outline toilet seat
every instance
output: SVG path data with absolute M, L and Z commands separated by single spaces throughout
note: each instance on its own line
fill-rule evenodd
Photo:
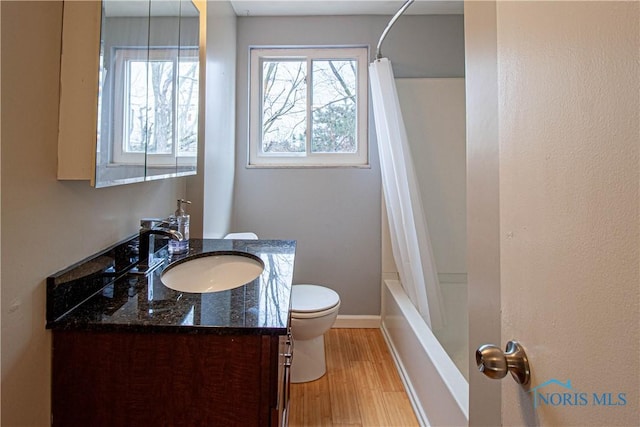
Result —
M 339 295 L 331 289 L 321 286 L 315 285 L 301 284 L 292 286 L 291 317 L 300 319 L 320 317 L 331 314 L 339 308 L 340 302 Z
M 301 312 L 291 311 L 291 318 L 296 319 L 306 319 L 317 318 L 325 316 L 331 315 L 339 309 L 340 304 L 338 303 L 333 307 L 329 309 L 320 311 L 312 312 Z

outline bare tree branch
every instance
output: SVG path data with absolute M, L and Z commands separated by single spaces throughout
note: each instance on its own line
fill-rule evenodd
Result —
M 344 91 L 347 95 L 347 97 L 353 97 L 353 95 L 348 87 L 344 81 L 343 77 L 342 76 L 336 68 L 332 61 L 328 61 L 330 67 L 333 73 L 340 84 Z

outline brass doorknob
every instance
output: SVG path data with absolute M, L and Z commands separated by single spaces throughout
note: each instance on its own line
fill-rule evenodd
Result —
M 515 381 L 522 385 L 527 385 L 530 380 L 530 369 L 528 359 L 524 349 L 517 341 L 508 341 L 505 352 L 495 345 L 487 344 L 480 346 L 476 351 L 476 361 L 479 371 L 483 373 L 488 377 L 494 379 L 502 379 L 510 372 Z

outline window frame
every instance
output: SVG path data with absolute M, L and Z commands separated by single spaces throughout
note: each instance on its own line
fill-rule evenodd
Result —
M 249 128 L 247 168 L 310 167 L 352 167 L 369 168 L 368 111 L 368 46 L 249 46 Z M 313 60 L 343 60 L 348 59 L 357 61 L 356 90 L 356 153 L 311 153 L 311 144 L 309 132 L 305 132 L 306 136 L 304 153 L 265 153 L 262 149 L 262 117 L 263 105 L 262 82 L 262 65 L 265 60 L 280 59 L 284 61 L 293 59 L 306 60 L 308 71 Z M 308 124 L 310 122 L 312 104 L 311 95 L 313 75 L 307 73 L 307 88 L 306 111 Z

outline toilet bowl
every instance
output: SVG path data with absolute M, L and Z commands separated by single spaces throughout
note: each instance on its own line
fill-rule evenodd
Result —
M 323 286 L 304 284 L 292 286 L 291 332 L 294 344 L 294 350 L 291 368 L 291 383 L 299 383 L 313 381 L 323 376 L 326 371 L 326 365 L 324 343 L 324 334 L 333 324 L 337 316 L 340 304 L 339 295 L 334 291 Z

